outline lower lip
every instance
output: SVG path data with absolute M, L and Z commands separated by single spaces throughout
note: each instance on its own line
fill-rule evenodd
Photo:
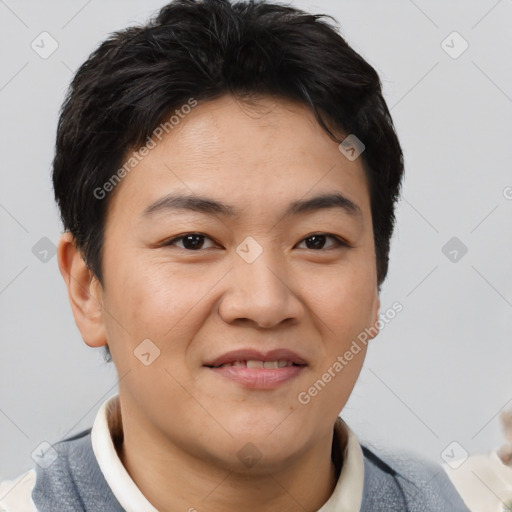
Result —
M 305 366 L 291 366 L 274 369 L 255 369 L 243 367 L 237 367 L 233 366 L 231 367 L 209 368 L 209 369 L 222 376 L 238 383 L 248 388 L 255 389 L 270 389 L 275 388 L 282 384 L 291 380 L 296 377 L 304 370 Z

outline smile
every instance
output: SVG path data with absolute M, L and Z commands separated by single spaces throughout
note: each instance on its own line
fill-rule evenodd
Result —
M 307 365 L 300 365 L 287 361 L 268 361 L 264 362 L 260 361 L 248 360 L 250 361 L 238 361 L 231 363 L 227 363 L 217 367 L 207 366 L 208 370 L 222 378 L 235 383 L 249 389 L 254 389 L 267 390 L 276 388 L 298 377 L 305 369 Z
M 253 369 L 274 369 L 287 367 L 292 366 L 302 366 L 291 361 L 283 360 L 268 361 L 252 360 L 240 360 L 238 361 L 234 361 L 229 363 L 225 363 L 214 367 L 214 368 L 231 367 L 243 367 Z

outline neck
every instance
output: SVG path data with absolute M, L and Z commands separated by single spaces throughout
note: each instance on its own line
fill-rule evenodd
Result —
M 152 505 L 160 512 L 180 510 L 192 512 L 206 510 L 213 512 L 226 512 L 238 509 L 248 512 L 264 511 L 273 512 L 316 512 L 328 500 L 335 488 L 342 464 L 342 452 L 338 447 L 340 440 L 335 437 L 333 450 L 333 431 L 291 465 L 282 470 L 255 475 L 244 474 L 216 466 L 209 462 L 187 453 L 163 437 L 161 433 L 150 425 L 132 421 L 132 414 L 124 414 L 121 421 L 120 408 L 117 400 L 112 407 L 109 421 L 115 446 L 121 461 L 137 486 Z M 339 467 L 335 467 L 334 459 Z

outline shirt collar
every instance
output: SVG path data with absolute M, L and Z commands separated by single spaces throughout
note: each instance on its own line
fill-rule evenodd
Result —
M 118 393 L 104 401 L 96 416 L 91 433 L 91 439 L 93 450 L 102 473 L 113 493 L 126 512 L 158 512 L 156 508 L 147 500 L 130 476 L 119 458 L 114 443 L 111 430 L 115 420 L 113 412 L 118 404 Z M 335 441 L 346 446 L 339 446 L 344 455 L 343 464 L 336 486 L 329 499 L 317 512 L 359 512 L 361 507 L 364 481 L 364 462 L 362 449 L 355 436 L 342 418 L 338 417 L 335 423 Z

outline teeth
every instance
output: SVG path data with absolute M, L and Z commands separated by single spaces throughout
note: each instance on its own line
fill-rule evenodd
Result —
M 263 368 L 264 366 L 264 365 L 263 361 L 249 360 L 248 360 L 246 364 L 247 364 L 247 368 L 254 369 Z
M 250 369 L 274 369 L 286 367 L 293 366 L 293 363 L 285 360 L 271 361 L 248 360 L 249 361 L 235 361 L 231 363 L 226 363 L 219 366 L 220 368 L 225 367 L 246 367 Z

